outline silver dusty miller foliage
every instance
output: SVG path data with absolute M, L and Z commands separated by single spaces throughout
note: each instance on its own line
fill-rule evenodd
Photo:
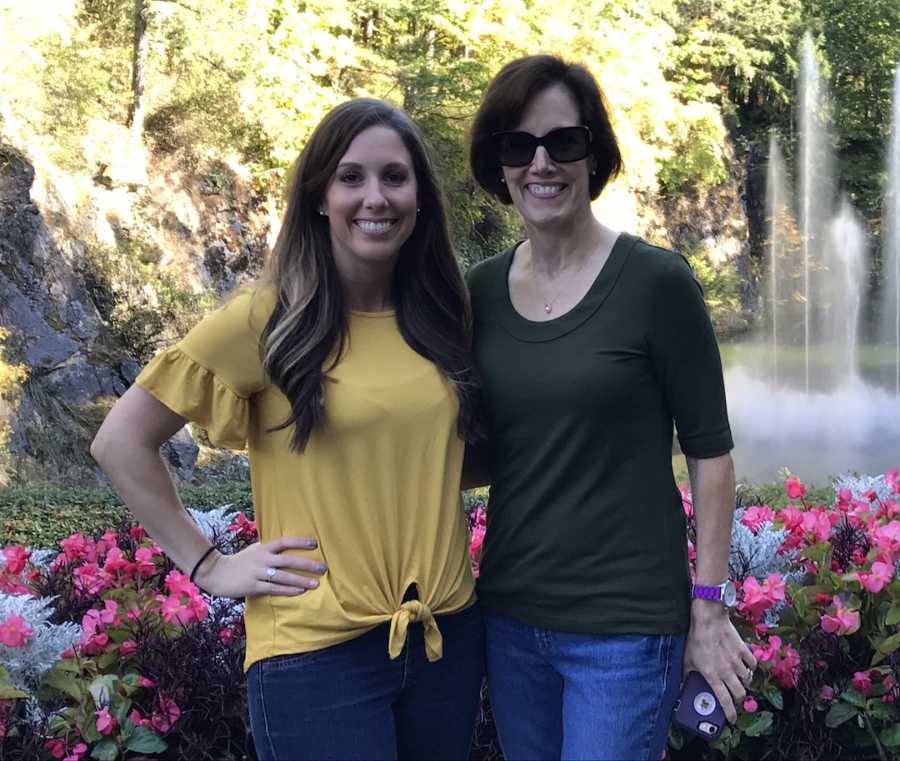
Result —
M 81 626 L 73 622 L 51 623 L 49 619 L 53 612 L 53 598 L 38 598 L 27 595 L 16 595 L 0 593 L 0 622 L 11 615 L 21 615 L 34 633 L 22 647 L 10 647 L 0 643 L 0 663 L 6 670 L 11 681 L 17 688 L 30 692 L 36 689 L 43 676 L 60 658 L 61 653 L 79 640 L 82 631 Z

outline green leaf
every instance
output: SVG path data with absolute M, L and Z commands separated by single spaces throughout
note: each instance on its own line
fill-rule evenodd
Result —
M 42 686 L 62 693 L 72 698 L 77 702 L 81 702 L 85 695 L 86 691 L 83 682 L 76 678 L 70 671 L 58 669 L 56 664 L 45 676 L 42 683 Z
M 900 632 L 884 639 L 876 645 L 876 649 L 878 652 L 886 655 L 892 653 L 900 647 Z
M 900 622 L 900 601 L 898 601 L 893 603 L 886 616 L 885 623 L 886 625 L 891 626 L 895 625 Z
M 90 685 L 89 690 L 97 707 L 107 706 L 110 702 L 110 695 L 118 681 L 119 677 L 115 674 L 104 674 L 95 678 Z
M 126 745 L 126 749 L 138 753 L 160 753 L 167 749 L 167 745 L 157 734 L 147 727 L 141 726 L 135 728 L 134 732 Z
M 100 761 L 115 761 L 119 755 L 119 750 L 115 742 L 111 738 L 106 738 L 95 744 L 91 751 L 91 757 Z
M 783 697 L 780 689 L 774 685 L 770 685 L 763 690 L 763 695 L 768 702 L 775 708 L 779 710 L 783 710 Z
M 744 733 L 749 737 L 757 737 L 768 733 L 773 725 L 773 714 L 768 711 L 761 711 L 754 715 L 754 721 L 744 729 Z
M 28 697 L 28 693 L 14 687 L 8 680 L 4 679 L 0 681 L 0 700 L 9 700 Z
M 895 724 L 882 730 L 878 737 L 884 746 L 891 747 L 900 747 L 900 723 L 895 723 Z
M 109 650 L 100 655 L 97 659 L 97 665 L 100 670 L 105 670 L 112 666 L 120 659 L 119 653 L 114 650 Z
M 866 699 L 863 695 L 853 688 L 849 688 L 840 695 L 840 699 L 858 708 L 865 708 L 866 704 Z
M 826 725 L 830 728 L 834 728 L 846 722 L 858 714 L 858 710 L 856 707 L 844 702 L 835 702 L 827 713 L 825 721 Z
M 872 718 L 887 722 L 893 722 L 897 720 L 897 708 L 891 703 L 882 702 L 881 699 L 869 699 L 867 703 L 867 711 Z

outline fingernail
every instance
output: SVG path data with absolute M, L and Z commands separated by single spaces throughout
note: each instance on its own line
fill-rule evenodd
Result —
M 327 567 L 323 564 L 319 564 L 316 568 L 316 569 L 319 573 L 323 573 L 327 571 Z
M 318 581 L 317 581 L 313 579 L 308 582 L 308 586 L 312 588 L 314 588 L 318 586 Z
M 308 539 L 306 543 L 306 546 L 310 548 L 316 548 L 317 546 L 317 541 L 314 539 Z

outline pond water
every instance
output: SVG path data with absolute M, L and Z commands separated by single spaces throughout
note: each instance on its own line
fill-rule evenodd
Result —
M 879 474 L 900 464 L 900 397 L 886 381 L 888 374 L 876 366 L 839 387 L 805 390 L 788 384 L 778 385 L 741 363 L 741 356 L 754 355 L 752 346 L 742 353 L 740 346 L 723 347 L 728 408 L 735 442 L 733 454 L 737 477 L 759 482 L 776 480 L 785 467 L 810 484 L 825 485 L 836 476 L 849 473 Z

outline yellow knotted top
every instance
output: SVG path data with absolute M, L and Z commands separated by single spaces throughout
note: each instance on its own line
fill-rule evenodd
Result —
M 442 656 L 442 636 L 430 608 L 418 600 L 411 600 L 404 603 L 391 619 L 388 647 L 389 657 L 393 659 L 399 656 L 406 641 L 409 623 L 423 623 L 426 655 L 430 663 L 439 660 Z
M 475 597 L 460 490 L 463 444 L 457 433 L 457 395 L 433 364 L 410 348 L 401 335 L 393 312 L 348 314 L 349 343 L 325 387 L 325 428 L 314 430 L 302 455 L 290 450 L 291 428 L 273 430 L 291 414 L 290 402 L 267 378 L 260 356 L 259 339 L 275 302 L 274 295 L 260 290 L 243 292 L 205 319 L 177 345 L 159 354 L 136 381 L 176 413 L 205 427 L 212 441 L 227 447 L 246 447 L 249 453 L 254 509 L 261 542 L 285 536 L 315 536 L 318 548 L 290 553 L 324 562 L 328 569 L 317 587 L 298 596 L 254 596 L 247 599 L 245 613 L 247 640 L 245 669 L 262 658 L 317 650 L 352 639 L 391 620 L 390 655 L 400 653 L 410 621 L 423 623 L 429 660 L 440 658 L 443 643 L 434 618 L 468 608 Z M 420 599 L 400 604 L 411 583 L 415 585 Z

